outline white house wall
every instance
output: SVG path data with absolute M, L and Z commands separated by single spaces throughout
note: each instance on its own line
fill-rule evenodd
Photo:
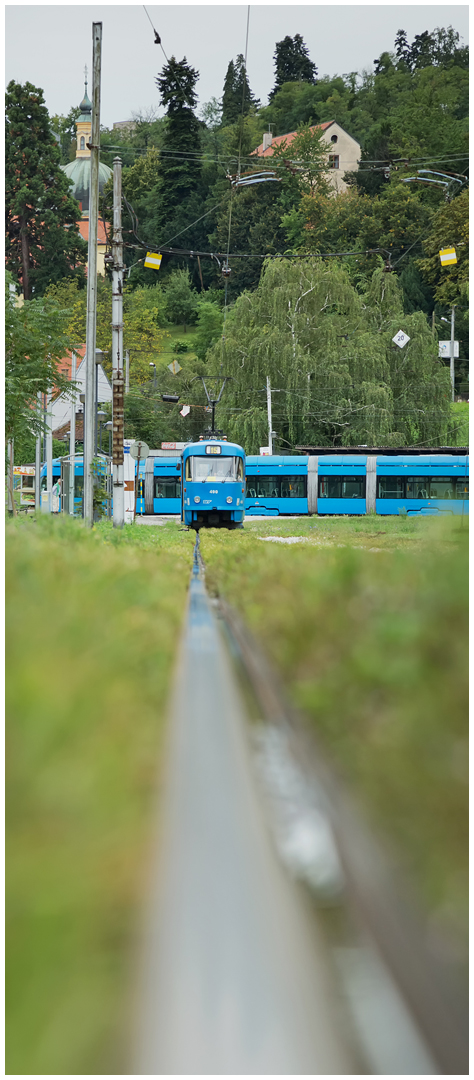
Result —
M 323 131 L 322 136 L 323 142 L 328 144 L 328 153 L 339 156 L 339 169 L 328 169 L 327 177 L 332 188 L 338 193 L 343 193 L 348 190 L 348 185 L 344 182 L 343 177 L 346 172 L 358 171 L 359 166 L 360 152 L 360 145 L 335 122 L 330 127 Z M 334 135 L 338 138 L 334 144 L 331 140 Z
M 54 431 L 71 421 L 71 400 L 61 396 L 52 403 L 52 430 Z M 107 377 L 101 365 L 99 365 L 98 384 L 98 400 L 100 404 L 112 402 L 112 390 Z M 75 396 L 76 414 L 82 406 L 80 399 L 80 394 L 85 394 L 85 373 L 86 363 L 84 358 L 81 362 L 77 370 L 76 381 L 79 387 Z

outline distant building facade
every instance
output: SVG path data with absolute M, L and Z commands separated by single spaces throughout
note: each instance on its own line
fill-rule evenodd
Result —
M 359 143 L 351 136 L 334 120 L 310 127 L 311 132 L 322 132 L 322 142 L 327 144 L 328 150 L 327 157 L 328 169 L 327 178 L 335 193 L 344 193 L 347 189 L 347 185 L 343 179 L 345 172 L 353 172 L 358 170 L 361 150 Z M 274 138 L 270 131 L 264 134 L 262 143 L 253 151 L 253 155 L 266 158 L 273 156 L 274 149 L 283 142 L 290 146 L 298 132 L 294 131 Z

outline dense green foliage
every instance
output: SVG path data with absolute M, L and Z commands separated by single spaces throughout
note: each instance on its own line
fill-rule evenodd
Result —
M 14 1074 L 121 1074 L 131 1071 L 131 1014 L 137 928 L 144 892 L 153 817 L 152 810 L 163 742 L 167 698 L 184 608 L 192 554 L 192 538 L 172 525 L 162 529 L 130 526 L 114 531 L 110 523 L 96 526 L 93 533 L 66 517 L 56 520 L 41 516 L 8 525 L 6 534 L 8 647 L 7 730 L 8 777 L 7 782 L 7 1072 Z
M 265 649 L 295 703 L 300 706 L 331 759 L 361 800 L 374 830 L 389 839 L 396 877 L 401 868 L 415 886 L 431 940 L 438 940 L 462 969 L 466 967 L 468 918 L 468 531 L 461 522 L 407 521 L 369 517 L 365 519 L 314 519 L 310 521 L 246 522 L 243 534 L 204 529 L 201 543 L 208 585 L 237 607 Z M 288 546 L 262 537 L 301 536 L 303 542 Z
M 67 393 L 71 387 L 69 381 L 58 369 L 59 362 L 73 346 L 73 339 L 68 331 L 69 312 L 58 302 L 49 298 L 28 300 L 20 307 L 16 306 L 16 295 L 11 289 L 11 276 L 7 272 L 5 292 L 5 436 L 7 440 L 14 439 L 20 442 L 31 439 L 31 433 L 40 432 L 41 422 L 36 412 L 37 393 L 45 394 L 55 390 Z
M 198 334 L 173 387 L 193 409 L 186 420 L 168 409 L 166 427 L 175 423 L 175 439 L 199 434 L 205 397 L 198 376 L 224 362 L 222 327 L 225 322 L 226 366 L 236 376 L 224 396 L 236 438 L 251 440 L 246 450 L 267 442 L 264 403 L 257 405 L 267 373 L 272 379 L 279 450 L 305 442 L 327 444 L 369 442 L 376 437 L 405 445 L 422 441 L 429 445 L 453 440 L 442 368 L 436 359 L 436 339 L 450 336 L 445 322 L 454 303 L 461 359 L 455 365 L 457 392 L 468 393 L 468 197 L 463 181 L 467 162 L 468 52 L 452 27 L 418 35 L 411 44 L 400 29 L 392 51 L 383 52 L 371 71 L 316 77 L 316 69 L 299 34 L 276 43 L 275 64 L 276 83 L 268 104 L 261 107 L 250 90 L 242 54 L 229 63 L 221 100 L 212 99 L 196 114 L 198 73 L 185 59 L 168 61 L 155 81 L 166 116 L 158 119 L 153 105 L 127 129 L 102 132 L 103 158 L 110 164 L 118 147 L 123 160 L 125 262 L 129 268 L 125 304 L 125 347 L 130 350 L 134 425 L 146 414 L 148 432 L 157 430 L 150 363 L 156 364 L 161 388 L 170 359 L 166 331 L 181 324 L 186 339 L 196 326 Z M 311 257 L 317 275 L 320 255 L 331 257 L 324 265 L 333 298 L 343 286 L 352 311 L 347 339 L 348 308 L 338 330 L 336 310 L 321 309 L 321 324 L 310 315 L 312 341 L 304 341 L 305 363 L 295 371 L 283 312 L 295 303 L 292 286 L 301 257 Z M 326 165 L 327 148 L 317 124 L 335 120 L 362 144 L 359 171 L 346 177 L 348 191 L 336 195 L 330 186 Z M 410 336 L 402 383 L 397 382 L 392 362 L 399 350 L 383 346 L 374 313 L 373 275 L 385 262 L 392 270 L 393 283 L 384 278 L 383 292 L 394 302 L 382 334 L 403 328 Z M 280 307 L 262 346 L 263 325 L 268 326 L 268 289 L 261 277 L 266 257 L 294 258 L 293 279 L 278 261 L 270 275 Z M 74 312 L 73 324 L 77 342 L 84 338 L 85 295 L 62 280 L 52 294 Z M 98 344 L 110 350 L 110 285 L 99 283 Z M 284 138 L 264 164 L 252 156 L 269 124 L 275 136 L 298 132 L 290 142 Z M 263 167 L 272 169 L 277 181 L 236 188 L 229 179 Z M 418 167 L 456 173 L 448 189 L 424 182 Z M 65 155 L 75 112 L 53 119 Z M 143 267 L 145 250 L 158 250 L 168 244 L 159 273 Z M 439 248 L 456 246 L 458 265 L 441 268 Z M 104 193 L 104 215 L 110 219 L 111 183 Z M 348 355 L 345 341 L 357 342 L 358 353 Z M 248 324 L 243 313 L 247 304 L 256 315 Z M 332 394 L 322 394 L 322 372 Z M 54 281 L 61 262 L 49 270 Z
M 32 295 L 41 296 L 50 282 L 72 277 L 85 281 L 83 268 L 87 257 L 87 246 L 76 228 L 77 204 L 70 192 L 70 183 L 60 167 L 60 155 L 44 100 L 43 91 L 28 82 L 23 86 L 11 80 L 7 88 L 6 101 L 5 158 L 6 245 L 6 266 L 21 283 L 25 299 L 30 300 Z
M 226 319 L 225 340 L 210 351 L 208 363 L 212 370 L 233 377 L 220 408 L 220 425 L 252 454 L 267 442 L 266 377 L 270 377 L 273 395 L 273 421 L 279 453 L 286 447 L 336 445 L 402 446 L 447 444 L 450 419 L 450 390 L 447 370 L 437 356 L 437 347 L 423 313 L 403 314 L 402 293 L 395 276 L 376 270 L 370 278 L 362 295 L 354 288 L 344 267 L 310 259 L 297 261 L 268 261 L 257 290 L 240 296 Z M 402 328 L 411 339 L 402 351 L 391 339 Z

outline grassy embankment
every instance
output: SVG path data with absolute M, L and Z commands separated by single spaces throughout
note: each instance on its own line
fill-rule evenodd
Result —
M 321 737 L 334 763 L 353 787 L 375 828 L 385 835 L 396 858 L 414 884 L 433 930 L 449 935 L 456 956 L 462 957 L 467 934 L 467 522 L 376 518 L 359 519 L 276 520 L 257 523 L 247 518 L 243 534 L 212 530 L 200 533 L 208 585 L 225 596 L 243 615 L 278 670 L 291 696 Z M 288 545 L 262 539 L 269 536 L 306 537 L 305 542 Z
M 138 912 L 145 886 L 147 855 L 163 738 L 165 707 L 183 615 L 194 539 L 171 524 L 161 529 L 129 526 L 117 534 L 108 523 L 87 532 L 79 522 L 42 518 L 8 522 L 6 533 L 7 567 L 7 1073 L 28 1074 L 120 1073 L 127 1070 L 126 1052 Z

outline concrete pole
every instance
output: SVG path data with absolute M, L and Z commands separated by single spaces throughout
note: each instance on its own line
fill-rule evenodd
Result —
M 129 350 L 125 350 L 125 394 L 128 394 L 129 390 L 129 367 L 130 355 Z
M 16 516 L 16 510 L 14 500 L 14 440 L 8 440 L 7 451 L 8 449 L 8 482 L 7 486 L 8 502 L 8 511 L 11 516 Z
M 97 242 L 99 182 L 100 102 L 101 60 L 102 46 L 102 23 L 92 23 L 93 52 L 92 105 L 91 162 L 90 182 L 87 299 L 86 346 L 85 395 L 84 414 L 84 519 L 91 528 L 93 524 L 93 487 L 92 464 L 94 453 L 94 398 L 97 292 Z
M 268 375 L 266 380 L 267 386 L 267 402 L 268 424 L 269 433 L 268 434 L 268 443 L 270 455 L 274 454 L 273 453 L 272 434 L 272 408 L 271 391 L 270 378 Z
M 122 163 L 120 157 L 115 157 L 113 164 L 113 227 L 112 250 L 113 258 L 112 281 L 112 367 L 113 413 L 112 464 L 113 480 L 113 527 L 121 528 L 124 524 L 124 384 L 123 359 L 123 258 L 121 213 L 122 191 Z
M 37 513 L 40 509 L 41 497 L 41 433 L 39 433 L 36 438 L 35 451 L 35 510 Z M 41 421 L 42 411 L 42 396 L 41 392 L 38 392 L 37 397 L 37 411 L 38 417 Z
M 75 426 L 76 404 L 76 394 L 71 403 L 70 438 L 69 451 L 70 461 L 69 484 L 69 513 L 72 517 L 74 514 L 75 474 Z M 76 354 L 73 350 L 71 357 L 71 382 L 75 381 L 76 377 Z
M 454 305 L 451 309 L 451 330 L 450 353 L 450 372 L 452 391 L 452 400 L 454 403 L 455 391 L 455 384 L 454 361 L 454 346 L 455 324 L 455 309 Z
M 46 427 L 46 463 L 47 485 L 47 503 L 46 512 L 52 514 L 52 498 L 53 474 L 52 425 L 52 393 L 48 391 L 47 400 Z

